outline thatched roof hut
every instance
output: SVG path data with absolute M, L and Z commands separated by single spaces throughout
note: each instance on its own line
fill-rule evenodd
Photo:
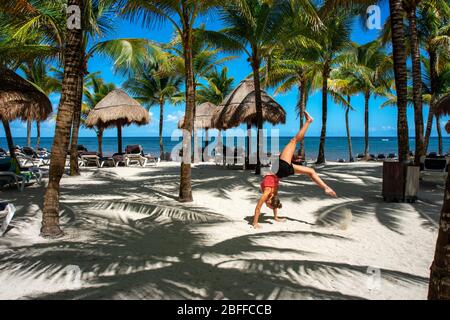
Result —
M 92 111 L 90 111 L 86 121 L 86 126 L 91 128 L 95 126 L 105 128 L 119 125 L 123 126 L 132 124 L 143 125 L 149 123 L 150 119 L 148 111 L 144 108 L 134 99 L 130 97 L 127 93 L 120 89 L 114 89 L 99 102 Z
M 52 111 L 52 106 L 50 101 L 47 96 L 30 82 L 21 77 L 14 72 L 8 69 L 0 67 L 0 118 L 9 121 L 17 119 L 25 120 L 36 120 L 41 121 L 47 119 Z
M 212 118 L 214 114 L 218 107 L 212 103 L 208 102 L 205 102 L 196 107 L 194 124 L 194 128 L 197 129 L 209 129 L 214 127 L 212 120 Z M 184 116 L 178 123 L 178 128 L 180 129 L 184 128 Z
M 220 129 L 228 129 L 238 126 L 242 123 L 253 124 L 257 124 L 256 113 L 255 91 L 253 80 L 245 79 L 227 96 L 212 117 L 214 127 Z M 286 119 L 286 112 L 281 106 L 263 90 L 261 90 L 262 105 L 263 113 L 263 121 L 269 122 L 273 124 L 285 123 Z
M 130 97 L 127 93 L 120 89 L 114 89 L 99 102 L 92 111 L 90 111 L 85 123 L 87 127 L 91 128 L 95 126 L 99 128 L 117 127 L 118 135 L 118 153 L 122 153 L 122 126 L 130 125 L 132 124 L 143 125 L 149 123 L 150 119 L 149 112 L 144 108 L 134 99 Z

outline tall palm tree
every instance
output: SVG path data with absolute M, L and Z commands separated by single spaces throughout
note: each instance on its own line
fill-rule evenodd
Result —
M 139 74 L 137 77 L 131 78 L 124 83 L 124 88 L 134 96 L 134 98 L 143 104 L 149 109 L 155 106 L 159 106 L 160 110 L 159 125 L 159 134 L 160 156 L 162 159 L 164 155 L 163 136 L 164 106 L 167 101 L 174 102 L 172 98 L 178 94 L 183 80 L 179 74 L 175 73 L 168 73 L 161 70 L 159 65 L 155 63 L 149 63 Z
M 425 154 L 424 145 L 424 127 L 423 122 L 422 99 L 422 88 L 420 52 L 420 46 L 417 23 L 416 9 L 421 0 L 407 0 L 402 2 L 408 18 L 409 24 L 409 31 L 411 52 L 412 70 L 412 78 L 413 98 L 414 112 L 415 134 L 415 156 L 414 161 L 415 165 L 420 165 L 420 157 Z
M 417 23 L 419 38 L 423 48 L 427 52 L 429 60 L 430 87 L 431 99 L 429 106 L 429 110 L 425 132 L 424 143 L 424 151 L 427 153 L 434 115 L 434 104 L 437 99 L 437 70 L 440 57 L 448 55 L 448 45 L 450 42 L 448 32 L 448 25 L 450 17 L 450 8 L 448 3 L 444 0 L 422 0 L 418 13 Z
M 94 109 L 97 104 L 109 93 L 116 88 L 115 83 L 105 83 L 101 77 L 100 78 L 97 71 L 88 75 L 85 80 L 83 104 L 82 103 L 81 116 L 81 124 L 84 125 L 90 111 Z M 102 146 L 104 127 L 94 127 L 96 134 L 98 142 L 98 152 L 101 157 L 103 155 Z
M 285 17 L 286 22 L 279 42 L 276 49 L 271 50 L 271 56 L 267 59 L 267 70 L 264 81 L 265 86 L 276 87 L 275 93 L 284 93 L 296 87 L 298 91 L 298 99 L 296 109 L 299 119 L 299 128 L 303 127 L 304 117 L 304 112 L 306 111 L 308 96 L 312 88 L 314 74 L 311 66 L 318 58 L 317 51 L 312 49 L 321 47 L 316 41 L 317 32 L 321 25 L 310 21 L 306 15 L 304 15 L 302 10 L 292 10 L 289 16 Z M 299 155 L 305 159 L 305 150 L 304 139 L 300 143 Z
M 25 74 L 26 78 L 36 86 L 43 92 L 48 96 L 53 93 L 61 90 L 61 82 L 56 78 L 50 75 L 50 70 L 45 62 L 41 59 L 37 59 L 30 63 L 25 63 L 20 66 L 20 70 Z M 28 121 L 27 126 L 27 145 L 31 147 L 31 121 Z M 36 122 L 37 132 L 36 147 L 38 148 L 40 144 L 40 122 L 38 121 Z
M 444 95 L 450 93 L 450 63 L 448 57 L 441 54 L 437 64 L 434 68 L 434 70 L 431 69 L 431 60 L 422 57 L 423 73 L 422 77 L 423 81 L 422 84 L 425 102 L 428 102 L 431 110 L 432 104 Z M 443 155 L 443 149 L 441 128 L 439 115 L 434 115 L 436 122 L 436 128 L 438 136 L 438 153 Z
M 340 53 L 343 49 L 347 48 L 350 44 L 351 19 L 354 14 L 353 10 L 343 9 L 338 7 L 333 10 L 321 12 L 321 18 L 326 28 L 318 34 L 316 40 L 321 49 L 315 49 L 318 59 L 312 65 L 312 69 L 317 75 L 321 77 L 322 105 L 322 125 L 317 163 L 320 164 L 325 163 L 325 143 L 327 123 L 328 99 L 328 82 L 332 68 L 340 59 Z
M 390 89 L 392 77 L 392 61 L 390 57 L 383 52 L 380 42 L 376 40 L 363 45 L 353 44 L 351 48 L 345 52 L 344 57 L 346 61 L 351 61 L 351 63 L 347 63 L 342 68 L 341 73 L 351 76 L 353 80 L 352 84 L 364 95 L 365 125 L 365 142 L 364 155 L 367 160 L 369 156 L 369 106 L 370 98 L 375 95 L 384 95 Z
M 147 0 L 122 0 L 118 2 L 123 6 L 121 11 L 124 16 L 132 20 L 142 19 L 143 23 L 149 26 L 156 25 L 162 21 L 171 23 L 182 41 L 183 53 L 185 67 L 184 70 L 186 92 L 185 129 L 183 132 L 183 152 L 184 156 L 181 164 L 179 201 L 184 202 L 192 201 L 191 170 L 190 156 L 191 152 L 191 135 L 193 124 L 193 114 L 195 106 L 195 84 L 193 58 L 194 60 L 193 47 L 194 27 L 198 17 L 217 5 L 217 2 L 213 0 L 200 0 L 196 1 L 182 0 L 163 0 L 159 1 Z
M 398 97 L 397 102 L 398 106 L 397 127 L 399 162 L 407 161 L 409 156 L 409 149 L 408 126 L 406 113 L 407 103 L 407 71 L 406 60 L 407 54 L 405 44 L 405 33 L 403 19 L 405 13 L 403 7 L 403 0 L 389 0 L 389 7 L 390 17 L 389 21 L 391 25 L 391 36 L 393 51 L 393 55 L 395 82 L 396 92 Z M 356 4 L 367 5 L 373 4 L 373 0 L 325 0 L 325 11 L 329 11 L 336 6 L 350 7 Z
M 257 118 L 257 127 L 258 131 L 257 140 L 257 155 L 256 174 L 260 174 L 261 167 L 260 156 L 262 137 L 261 139 L 263 121 L 262 112 L 260 67 L 261 68 L 264 50 L 276 44 L 284 22 L 283 18 L 288 15 L 291 9 L 289 1 L 234 0 L 223 3 L 220 11 L 221 19 L 225 26 L 225 28 L 217 32 L 211 31 L 206 32 L 206 37 L 213 43 L 227 50 L 245 53 L 252 68 L 255 91 L 255 99 Z M 306 14 L 315 13 L 314 9 L 308 1 L 304 1 Z
M 345 110 L 345 119 L 347 138 L 348 142 L 349 162 L 354 162 L 353 153 L 352 143 L 350 131 L 349 116 L 349 112 L 355 109 L 351 105 L 351 96 L 357 94 L 359 91 L 358 80 L 352 72 L 347 68 L 346 69 L 347 64 L 341 64 L 336 68 L 332 70 L 331 74 L 331 78 L 329 81 L 329 92 L 335 103 L 339 104 L 343 106 Z
M 82 47 L 83 33 L 81 29 L 73 28 L 67 28 L 64 55 L 64 76 L 62 84 L 61 99 L 57 115 L 55 133 L 52 149 L 48 185 L 45 193 L 42 222 L 41 235 L 45 237 L 58 237 L 64 235 L 59 225 L 59 183 L 64 171 L 65 162 L 68 148 L 73 115 L 73 111 L 78 102 L 77 90 L 79 75 L 83 72 Z M 68 0 L 68 5 L 78 6 L 82 11 L 84 8 L 84 0 Z

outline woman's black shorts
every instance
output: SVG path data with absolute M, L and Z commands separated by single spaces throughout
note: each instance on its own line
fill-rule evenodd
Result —
M 294 168 L 293 168 L 292 164 L 289 163 L 283 160 L 279 159 L 279 166 L 278 171 L 276 174 L 277 177 L 281 179 L 295 174 Z

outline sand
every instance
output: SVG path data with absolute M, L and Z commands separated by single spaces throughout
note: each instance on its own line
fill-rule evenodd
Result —
M 82 175 L 74 178 L 63 177 L 61 191 L 61 223 L 66 235 L 59 240 L 46 240 L 39 237 L 44 186 L 28 186 L 22 194 L 13 188 L 0 191 L 1 200 L 12 201 L 18 210 L 9 231 L 0 241 L 0 299 L 310 299 L 426 299 L 430 266 L 433 258 L 440 209 L 442 204 L 443 181 L 422 181 L 418 203 L 384 203 L 381 197 L 381 163 L 329 164 L 316 170 L 338 193 L 338 199 L 330 199 L 306 177 L 290 177 L 282 182 L 280 193 L 283 208 L 279 213 L 288 220 L 283 223 L 274 222 L 271 211 L 264 207 L 260 230 L 251 229 L 250 223 L 259 194 L 260 178 L 249 172 L 227 169 L 210 164 L 195 164 L 192 171 L 194 203 L 178 203 L 179 163 L 162 163 L 156 167 L 82 168 Z

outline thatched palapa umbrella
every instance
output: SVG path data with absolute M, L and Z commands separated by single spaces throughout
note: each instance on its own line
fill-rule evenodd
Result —
M 9 124 L 9 121 L 20 119 L 26 121 L 34 120 L 38 121 L 42 121 L 48 118 L 52 111 L 52 106 L 50 101 L 46 95 L 30 82 L 21 77 L 14 72 L 8 69 L 0 67 L 0 118 L 3 124 L 11 156 L 15 158 L 14 145 Z
M 217 108 L 217 106 L 212 103 L 208 102 L 206 102 L 197 106 L 196 109 L 194 123 L 194 128 L 197 129 L 209 129 L 214 128 L 214 125 L 212 121 L 212 118 Z M 178 123 L 178 128 L 180 129 L 184 128 L 184 116 Z
M 226 97 L 213 116 L 212 120 L 215 128 L 224 130 L 238 126 L 243 123 L 247 123 L 247 129 L 248 133 L 247 140 L 247 150 L 246 163 L 248 164 L 250 149 L 250 143 L 251 125 L 257 125 L 256 101 L 255 94 L 255 89 L 253 80 L 245 79 Z M 273 125 L 286 122 L 286 112 L 278 103 L 263 90 L 261 90 L 263 121 L 272 123 Z
M 213 116 L 218 107 L 214 104 L 210 102 L 206 102 L 197 106 L 195 112 L 194 126 L 194 130 L 201 129 L 205 129 L 205 147 L 208 147 L 209 140 L 208 135 L 208 130 L 215 127 L 214 126 L 212 119 Z M 178 129 L 184 129 L 184 116 L 178 123 Z M 196 147 L 195 130 L 194 132 L 194 150 Z
M 130 97 L 127 93 L 120 89 L 115 89 L 103 98 L 95 107 L 92 111 L 90 111 L 86 120 L 86 126 L 91 128 L 95 126 L 100 128 L 117 127 L 118 137 L 118 153 L 122 153 L 122 126 L 130 125 L 131 124 L 144 125 L 149 123 L 150 119 L 148 111 L 144 108 L 134 99 Z

